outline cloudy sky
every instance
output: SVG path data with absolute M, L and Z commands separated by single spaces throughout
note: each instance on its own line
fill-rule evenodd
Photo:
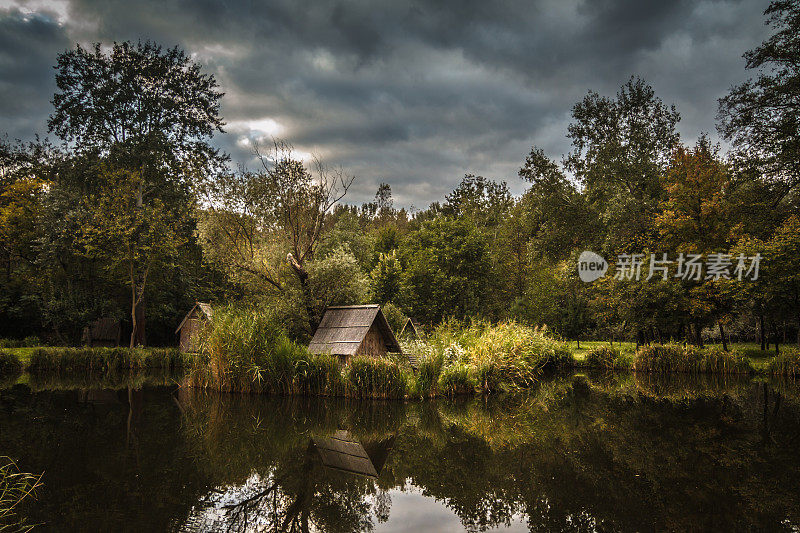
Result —
M 571 106 L 591 89 L 610 96 L 633 74 L 646 79 L 666 103 L 675 103 L 683 118 L 679 128 L 684 140 L 691 143 L 701 131 L 715 135 L 716 99 L 747 76 L 741 54 L 767 37 L 762 14 L 768 2 L 748 0 L 686 2 L 655 0 L 561 0 L 488 2 L 484 0 L 367 0 L 320 2 L 237 0 L 0 0 L 0 135 L 29 140 L 36 133 L 44 135 L 53 91 L 56 54 L 79 43 L 150 39 L 167 46 L 180 45 L 216 76 L 226 94 L 221 108 L 228 127 L 214 141 L 237 161 L 246 162 L 251 156 L 250 142 L 277 136 L 292 142 L 299 154 L 314 154 L 358 177 L 348 201 L 356 203 L 370 199 L 381 181 L 391 184 L 397 205 L 423 207 L 452 189 L 467 172 L 507 181 L 516 193 L 524 188 L 515 174 L 534 143 L 556 158 L 570 150 L 565 134 Z

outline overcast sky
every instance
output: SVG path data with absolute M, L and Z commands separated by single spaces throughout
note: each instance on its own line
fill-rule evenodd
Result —
M 552 0 L 495 2 L 468 0 L 421 1 L 377 0 L 322 2 L 235 0 L 151 0 L 0 0 L 0 132 L 12 139 L 31 139 L 36 132 L 44 136 L 54 88 L 56 54 L 79 43 L 148 39 L 185 49 L 215 75 L 226 94 L 221 105 L 227 132 L 216 136 L 214 142 L 242 163 L 251 158 L 250 142 L 277 136 L 292 142 L 299 154 L 314 154 L 358 177 L 348 200 L 356 204 L 371 198 L 382 181 L 391 184 L 396 205 L 423 207 L 451 190 L 467 172 L 507 181 L 515 193 L 524 189 L 516 174 L 534 143 L 556 158 L 570 150 L 565 134 L 571 106 L 591 90 L 612 96 L 632 74 L 645 78 L 665 102 L 676 104 L 682 117 L 679 128 L 685 142 L 693 142 L 701 131 L 715 134 L 716 99 L 748 77 L 741 55 L 768 35 L 762 14 L 768 2 L 748 0 L 681 2 L 659 0 L 595 1 Z

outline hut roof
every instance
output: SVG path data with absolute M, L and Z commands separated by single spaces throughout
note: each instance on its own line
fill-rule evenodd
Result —
M 313 443 L 321 459 L 324 466 L 351 473 L 377 478 L 384 466 L 393 446 L 395 439 L 395 435 L 373 442 L 363 443 L 345 430 L 338 430 L 331 436 L 311 438 Z
M 199 309 L 210 321 L 213 317 L 213 310 L 210 304 L 200 302 L 196 302 L 195 306 L 189 311 L 180 324 L 176 330 L 176 334 L 180 332 L 183 327 L 185 323 L 192 315 L 196 309 Z
M 313 353 L 329 353 L 335 355 L 351 355 L 355 354 L 373 324 L 377 324 L 388 350 L 392 352 L 403 352 L 378 304 L 372 305 L 344 306 L 333 306 L 327 308 L 310 344 L 308 349 Z

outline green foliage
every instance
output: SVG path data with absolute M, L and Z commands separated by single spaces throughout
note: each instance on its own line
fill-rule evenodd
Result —
M 366 356 L 357 356 L 352 358 L 347 370 L 346 378 L 350 386 L 351 393 L 357 397 L 382 398 L 404 398 L 408 388 L 406 378 L 399 366 L 383 358 Z
M 444 357 L 440 354 L 438 355 L 428 355 L 419 360 L 416 375 L 414 390 L 421 397 L 431 397 L 437 395 L 440 378 L 444 365 Z
M 628 367 L 628 362 L 623 358 L 619 349 L 608 346 L 600 346 L 592 349 L 588 352 L 584 361 L 584 365 L 589 367 L 598 368 L 605 370 L 614 370 Z
M 339 363 L 335 357 L 325 354 L 313 354 L 298 360 L 295 366 L 295 377 L 294 388 L 297 393 L 303 395 L 316 395 L 339 396 L 344 395 L 346 388 Z
M 19 374 L 22 372 L 23 366 L 20 360 L 15 354 L 3 351 L 0 351 L 0 376 L 14 376 Z
M 396 336 L 399 335 L 408 318 L 397 306 L 391 303 L 388 303 L 381 306 L 381 310 L 393 331 Z
M 180 368 L 186 364 L 185 357 L 177 348 L 81 348 L 43 347 L 34 350 L 28 363 L 27 370 L 32 373 L 62 373 L 66 374 L 79 372 L 100 373 L 106 373 L 129 369 Z
M 465 394 L 472 394 L 476 391 L 478 384 L 474 368 L 470 365 L 462 363 L 455 363 L 444 368 L 441 373 L 438 383 L 438 388 L 443 394 L 451 396 Z
M 400 292 L 402 270 L 400 262 L 397 256 L 397 250 L 379 254 L 378 263 L 372 271 L 370 275 L 372 283 L 372 292 L 377 302 L 383 304 L 394 300 Z
M 694 373 L 734 374 L 748 374 L 753 372 L 752 366 L 740 353 L 728 351 L 715 347 L 703 349 L 675 344 L 643 346 L 634 355 L 634 369 L 638 372 L 651 372 L 658 373 L 671 372 Z
M 772 375 L 788 376 L 793 377 L 800 377 L 800 349 L 794 348 L 792 349 L 784 349 L 781 353 L 771 360 L 767 367 L 767 371 Z

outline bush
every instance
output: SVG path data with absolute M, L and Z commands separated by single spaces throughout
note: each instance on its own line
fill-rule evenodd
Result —
M 18 357 L 12 353 L 0 351 L 0 376 L 14 376 L 18 375 L 22 372 L 23 366 Z
M 448 395 L 473 394 L 478 386 L 474 373 L 474 369 L 466 364 L 458 363 L 444 368 L 439 379 L 438 387 L 441 392 Z
M 399 366 L 382 358 L 365 356 L 357 356 L 352 359 L 347 372 L 347 380 L 351 388 L 352 394 L 358 397 L 385 398 L 403 398 L 407 390 L 406 380 Z
M 800 350 L 796 349 L 785 349 L 777 356 L 771 360 L 767 368 L 768 372 L 772 375 L 777 375 L 795 377 L 800 377 Z
M 22 339 L 0 339 L 0 348 L 18 348 L 33 347 L 37 346 L 41 344 L 39 337 L 35 336 L 29 336 Z

